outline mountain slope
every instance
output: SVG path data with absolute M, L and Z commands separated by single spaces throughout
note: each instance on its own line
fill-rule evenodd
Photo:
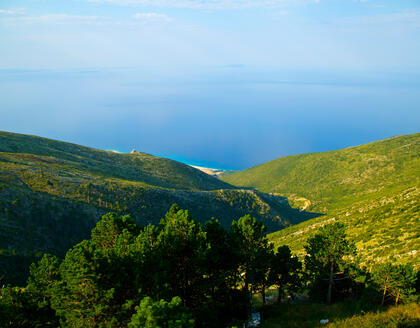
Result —
M 363 145 L 335 151 L 297 155 L 280 158 L 234 174 L 222 176 L 224 181 L 237 186 L 248 187 L 253 187 L 265 192 L 280 193 L 293 199 L 302 198 L 309 200 L 312 207 L 318 209 L 330 208 L 335 203 L 341 203 L 347 201 L 354 202 L 354 197 L 359 198 L 382 191 L 401 190 L 414 185 L 419 185 L 420 177 L 420 133 L 411 135 L 395 137 Z
M 58 166 L 69 166 L 73 169 L 91 172 L 98 176 L 141 182 L 153 186 L 178 189 L 199 190 L 212 190 L 233 187 L 192 167 L 172 160 L 138 152 L 130 154 L 123 154 L 110 151 L 105 151 L 39 137 L 5 132 L 0 132 L 0 152 L 14 154 L 14 160 L 32 160 Z
M 246 170 L 222 177 L 224 181 L 238 186 L 253 187 L 265 192 L 272 192 L 287 197 L 295 206 L 327 214 L 270 235 L 271 240 L 278 245 L 288 244 L 296 254 L 303 255 L 303 246 L 310 235 L 316 232 L 317 228 L 327 223 L 338 220 L 347 224 L 349 237 L 355 240 L 363 262 L 367 263 L 384 260 L 393 257 L 399 262 L 419 263 L 420 239 L 419 227 L 420 223 L 420 133 L 395 137 L 363 145 L 330 152 L 298 155 L 281 158 Z
M 17 284 L 23 280 L 29 263 L 41 252 L 47 252 L 61 256 L 76 243 L 88 237 L 91 229 L 99 218 L 107 212 L 114 211 L 124 214 L 128 214 L 140 224 L 145 225 L 149 223 L 158 224 L 160 219 L 173 203 L 189 210 L 194 218 L 203 223 L 215 216 L 226 228 L 230 227 L 232 221 L 248 213 L 264 222 L 272 232 L 319 215 L 291 208 L 286 198 L 249 190 L 239 189 L 191 167 L 177 162 L 141 153 L 129 154 L 118 154 L 37 137 L 0 132 L 0 279 L 4 274 L 8 282 Z

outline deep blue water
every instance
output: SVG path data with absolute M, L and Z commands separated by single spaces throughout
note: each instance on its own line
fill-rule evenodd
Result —
M 408 73 L 294 71 L 252 68 L 233 66 L 208 68 L 186 69 L 180 68 L 172 72 L 160 72 L 144 69 L 102 69 L 62 71 L 29 71 L 7 70 L 0 71 L 0 130 L 38 135 L 104 149 L 113 149 L 125 152 L 135 149 L 197 165 L 230 169 L 243 169 L 279 157 L 298 153 L 326 151 L 360 144 L 396 135 L 420 132 L 420 74 Z

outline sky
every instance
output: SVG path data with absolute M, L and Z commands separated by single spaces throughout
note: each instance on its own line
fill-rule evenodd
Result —
M 233 169 L 243 169 L 278 157 L 305 152 L 327 151 L 360 144 L 396 135 L 420 132 L 420 0 L 107 0 L 1 0 L 0 7 L 0 130 L 33 134 L 105 149 L 128 151 L 132 148 L 196 165 Z

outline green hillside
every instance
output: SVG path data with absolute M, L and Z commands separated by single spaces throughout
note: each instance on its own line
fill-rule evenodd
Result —
M 338 220 L 347 224 L 349 237 L 356 241 L 362 261 L 366 263 L 384 260 L 392 256 L 397 261 L 419 263 L 420 237 L 420 133 L 411 135 L 395 137 L 363 145 L 330 152 L 298 155 L 281 158 L 246 170 L 222 177 L 223 180 L 237 186 L 252 187 L 265 192 L 269 192 L 288 197 L 293 206 L 327 214 L 273 234 L 269 237 L 278 245 L 289 244 L 295 253 L 303 255 L 303 246 L 307 238 L 325 223 Z
M 77 145 L 39 137 L 5 132 L 0 132 L 0 152 L 7 153 L 2 155 L 2 161 L 6 161 L 6 157 L 9 157 L 9 163 L 25 163 L 30 162 L 35 167 L 53 167 L 67 171 L 70 166 L 70 171 L 89 171 L 96 176 L 141 182 L 148 185 L 167 188 L 195 190 L 211 190 L 234 187 L 187 165 L 168 159 L 154 156 L 144 153 L 136 152 L 132 154 L 124 154 L 99 150 Z
M 229 227 L 232 221 L 248 213 L 264 222 L 272 232 L 317 216 L 317 214 L 304 212 L 291 208 L 286 198 L 267 194 L 251 190 L 239 189 L 191 167 L 178 162 L 141 153 L 129 154 L 121 154 L 93 149 L 43 138 L 0 132 L 0 278 L 4 274 L 8 281 L 22 281 L 29 265 L 42 251 L 61 256 L 73 245 L 89 236 L 90 231 L 101 216 L 110 211 L 128 214 L 141 225 L 156 224 L 173 203 L 190 210 L 192 216 L 202 223 L 215 216 L 225 227 Z

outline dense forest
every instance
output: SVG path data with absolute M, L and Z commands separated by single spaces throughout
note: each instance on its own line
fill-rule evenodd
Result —
M 0 296 L 0 327 L 172 327 L 241 327 L 250 322 L 255 311 L 255 295 L 261 298 L 261 315 L 269 317 L 270 312 L 264 310 L 267 303 L 266 292 L 275 288 L 277 292 L 276 302 L 280 303 L 307 294 L 312 301 L 329 304 L 349 300 L 365 311 L 390 304 L 408 304 L 419 301 L 419 273 L 409 264 L 382 263 L 368 269 L 359 264 L 355 244 L 346 237 L 346 228 L 341 222 L 322 226 L 305 244 L 306 255 L 302 261 L 293 255 L 287 245 L 275 249 L 266 236 L 266 225 L 246 214 L 226 229 L 214 218 L 203 225 L 193 219 L 188 211 L 173 205 L 158 225 L 139 226 L 128 216 L 121 216 L 112 212 L 104 215 L 92 230 L 90 237 L 71 248 L 62 259 L 48 254 L 30 266 L 30 275 L 25 286 L 3 286 Z M 413 327 L 419 323 L 418 316 L 404 321 L 405 327 Z

